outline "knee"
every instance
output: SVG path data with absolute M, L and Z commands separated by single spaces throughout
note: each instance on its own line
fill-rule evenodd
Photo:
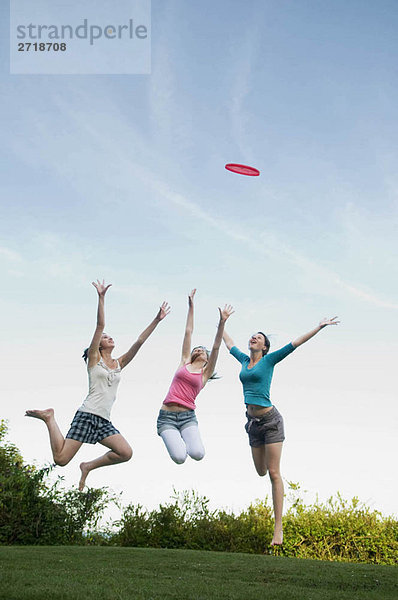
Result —
M 132 448 L 129 446 L 127 446 L 119 455 L 122 462 L 126 462 L 130 460 L 132 458 L 133 452 Z
M 280 469 L 274 469 L 270 468 L 269 471 L 269 475 L 272 483 L 273 482 L 280 480 L 281 480 L 281 474 L 279 470 Z
M 204 458 L 205 454 L 205 450 L 204 449 L 202 450 L 198 450 L 192 453 L 190 453 L 190 457 L 195 460 L 198 461 L 202 460 Z
M 61 466 L 62 467 L 67 465 L 70 461 L 70 459 L 60 456 L 56 457 L 54 457 L 54 461 L 57 466 Z
M 257 472 L 260 477 L 265 477 L 263 476 L 267 475 L 267 468 L 256 468 Z
M 172 455 L 171 456 L 172 460 L 177 464 L 182 464 L 185 462 L 186 458 L 187 455 L 178 454 L 174 454 Z

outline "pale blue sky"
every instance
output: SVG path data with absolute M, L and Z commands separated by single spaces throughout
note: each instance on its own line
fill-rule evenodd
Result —
M 220 303 L 232 302 L 236 309 L 228 329 L 242 350 L 253 329 L 271 332 L 274 349 L 311 328 L 324 316 L 340 315 L 343 324 L 322 332 L 276 369 L 271 393 L 289 428 L 282 473 L 323 498 L 339 489 L 348 496 L 355 494 L 387 513 L 396 511 L 393 457 L 397 419 L 396 398 L 397 312 L 397 47 L 398 7 L 396 2 L 340 1 L 205 2 L 152 1 L 152 74 L 148 76 L 9 76 L 7 14 L 5 2 L 0 9 L 1 57 L 1 236 L 3 361 L 10 377 L 3 378 L 4 415 L 10 419 L 12 435 L 28 460 L 51 460 L 44 428 L 22 418 L 25 408 L 54 404 L 64 430 L 86 393 L 85 370 L 79 358 L 94 325 L 96 296 L 89 283 L 99 275 L 114 283 L 109 293 L 107 327 L 117 339 L 120 354 L 149 321 L 163 298 L 172 303 L 173 311 L 144 348 L 122 383 L 113 416 L 137 452 L 133 463 L 91 475 L 93 486 L 107 483 L 124 490 L 125 498 L 151 505 L 168 497 L 170 486 L 195 487 L 223 506 L 244 506 L 271 488 L 254 473 L 243 429 L 243 404 L 236 363 L 222 350 L 218 369 L 224 377 L 201 392 L 198 413 L 208 454 L 203 464 L 172 465 L 154 431 L 154 420 L 178 359 L 188 291 L 197 286 L 197 343 L 211 343 Z M 244 162 L 260 168 L 260 178 L 237 177 L 223 169 L 226 162 Z M 76 479 L 77 460 L 63 471 L 71 484 Z

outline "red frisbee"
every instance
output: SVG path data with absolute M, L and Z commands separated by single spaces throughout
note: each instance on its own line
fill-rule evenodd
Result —
M 259 176 L 261 172 L 257 169 L 253 167 L 241 164 L 229 163 L 225 165 L 226 169 L 235 173 L 236 173 L 248 176 Z

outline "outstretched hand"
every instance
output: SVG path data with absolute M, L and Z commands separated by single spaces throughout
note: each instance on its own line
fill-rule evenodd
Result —
M 196 292 L 196 288 L 192 290 L 188 297 L 189 306 L 191 306 L 193 305 L 194 297 Z
M 325 326 L 332 325 L 336 325 L 341 322 L 336 320 L 338 317 L 336 316 L 330 319 L 329 319 L 325 317 L 319 324 L 320 328 L 327 327 Z
M 98 293 L 98 295 L 104 297 L 107 291 L 112 284 L 110 284 L 106 285 L 104 279 L 102 280 L 102 284 L 97 278 L 97 284 L 96 282 L 92 282 L 92 284 L 96 289 Z
M 232 306 L 230 305 L 225 304 L 223 309 L 219 308 L 218 308 L 220 315 L 220 320 L 225 322 L 231 315 L 235 312 Z
M 171 309 L 167 302 L 163 302 L 157 314 L 156 319 L 160 321 L 164 319 L 169 313 Z

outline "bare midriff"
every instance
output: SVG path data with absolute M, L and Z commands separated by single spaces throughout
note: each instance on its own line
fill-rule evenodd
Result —
M 273 406 L 267 407 L 251 404 L 246 404 L 246 407 L 248 415 L 252 417 L 259 417 L 267 413 L 271 410 L 272 410 Z
M 181 405 L 177 403 L 169 403 L 165 404 L 162 404 L 161 409 L 164 410 L 172 412 L 182 412 L 190 410 L 190 409 Z

